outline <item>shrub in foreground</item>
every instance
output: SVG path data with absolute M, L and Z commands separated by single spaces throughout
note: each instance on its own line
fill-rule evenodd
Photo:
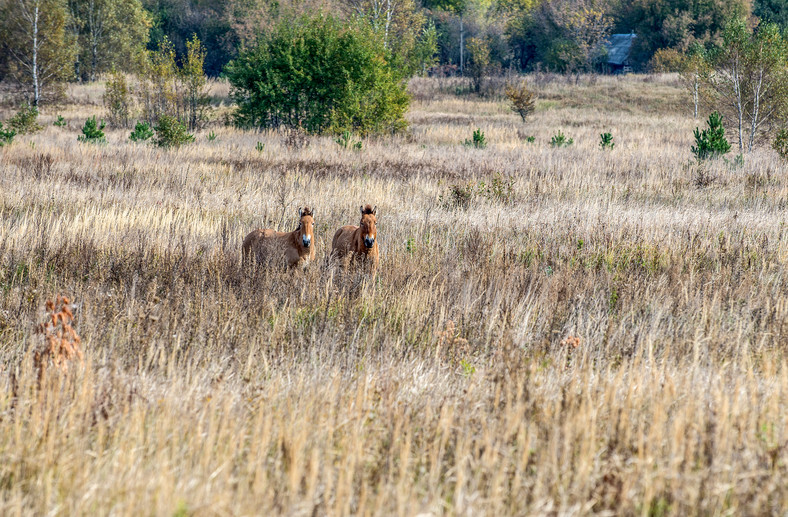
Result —
M 12 144 L 13 140 L 16 135 L 16 131 L 11 128 L 7 129 L 3 129 L 3 125 L 0 121 L 0 148 L 7 144 Z
M 105 122 L 103 120 L 99 123 L 94 115 L 93 117 L 87 119 L 82 129 L 82 135 L 78 136 L 78 141 L 86 143 L 105 143 L 106 139 L 103 130 L 105 126 Z
M 8 122 L 9 126 L 16 131 L 16 134 L 22 135 L 30 133 L 35 133 L 44 128 L 36 121 L 39 114 L 37 107 L 32 105 L 22 107 Z
M 719 157 L 729 152 L 731 147 L 724 135 L 725 131 L 722 124 L 723 116 L 716 112 L 711 113 L 707 122 L 708 128 L 701 131 L 699 128 L 695 127 L 694 134 L 696 145 L 691 148 L 692 152 L 699 161 L 710 158 Z
M 159 118 L 158 124 L 154 127 L 156 134 L 153 142 L 160 147 L 179 147 L 194 140 L 194 135 L 187 132 L 186 126 L 174 117 L 165 115 Z
M 148 122 L 137 122 L 134 129 L 130 134 L 129 139 L 134 142 L 141 142 L 146 141 L 153 137 L 154 133 Z

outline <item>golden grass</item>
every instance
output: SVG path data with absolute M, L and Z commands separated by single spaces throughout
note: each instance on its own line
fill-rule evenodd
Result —
M 408 135 L 365 140 L 362 152 L 341 149 L 331 138 L 312 137 L 303 149 L 288 148 L 282 133 L 247 133 L 216 126 L 214 142 L 198 131 L 196 143 L 173 152 L 127 142 L 127 131 L 109 130 L 106 147 L 76 142 L 83 119 L 102 110 L 94 85 L 71 92 L 81 103 L 63 107 L 73 117 L 67 130 L 50 126 L 57 113 L 43 112 L 46 129 L 0 150 L 0 514 L 389 515 L 752 515 L 779 514 L 788 508 L 788 392 L 785 210 L 788 186 L 777 157 L 766 149 L 747 156 L 742 168 L 719 161 L 701 168 L 690 160 L 693 122 L 679 103 L 682 94 L 671 75 L 567 81 L 533 77 L 540 98 L 535 115 L 524 125 L 500 97 L 456 97 L 449 81 L 419 80 Z M 318 260 L 305 272 L 245 271 L 240 266 L 240 241 L 253 227 L 293 228 L 298 205 L 314 205 Z M 78 302 L 74 317 L 86 364 L 48 372 L 39 385 L 33 359 L 46 299 L 65 292 Z M 330 239 L 337 226 L 356 223 L 361 203 L 377 204 L 381 262 L 375 283 L 329 268 Z M 502 203 L 494 195 L 474 198 L 467 210 L 446 208 L 437 201 L 454 184 L 489 182 L 497 173 L 513 180 L 514 201 Z M 487 134 L 485 150 L 461 145 L 478 126 Z M 548 140 L 559 128 L 576 142 L 566 149 L 551 148 Z M 599 134 L 609 130 L 616 140 L 613 152 L 598 149 Z M 707 187 L 696 186 L 701 173 L 713 178 Z

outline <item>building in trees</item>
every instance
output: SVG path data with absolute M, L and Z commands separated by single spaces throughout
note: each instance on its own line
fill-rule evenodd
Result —
M 607 66 L 610 73 L 630 73 L 633 69 L 631 55 L 633 47 L 637 37 L 633 32 L 629 34 L 614 34 L 610 36 L 606 45 L 607 57 Z

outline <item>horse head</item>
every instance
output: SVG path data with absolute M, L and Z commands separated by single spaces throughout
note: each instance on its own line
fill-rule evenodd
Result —
M 304 248 L 310 248 L 314 235 L 313 225 L 314 227 L 314 220 L 313 216 L 314 210 L 307 207 L 302 208 L 304 209 L 299 208 L 299 225 L 296 231 L 300 234 L 301 243 Z
M 373 208 L 369 205 L 360 207 L 361 217 L 360 227 L 364 245 L 367 249 L 371 249 L 374 246 L 376 238 L 376 207 Z

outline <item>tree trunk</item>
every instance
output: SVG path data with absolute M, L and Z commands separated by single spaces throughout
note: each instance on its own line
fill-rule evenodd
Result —
M 40 97 L 39 72 L 38 69 L 38 32 L 39 10 L 39 5 L 37 1 L 34 8 L 33 23 L 33 41 L 32 70 L 34 93 L 33 105 L 37 107 L 39 105 Z
M 388 49 L 388 43 L 389 33 L 392 16 L 392 4 L 391 0 L 387 0 L 386 22 L 385 23 L 384 46 L 384 48 Z
M 762 68 L 759 72 L 759 80 L 754 88 L 753 103 L 751 126 L 748 142 L 748 147 L 747 151 L 751 153 L 753 146 L 756 132 L 760 121 L 759 118 L 760 113 L 761 91 L 763 83 L 763 71 Z
M 460 17 L 460 75 L 464 77 L 464 33 L 463 16 L 461 12 Z
M 699 79 L 696 74 L 693 86 L 693 90 L 694 112 L 694 119 L 697 120 L 698 116 L 699 92 Z

